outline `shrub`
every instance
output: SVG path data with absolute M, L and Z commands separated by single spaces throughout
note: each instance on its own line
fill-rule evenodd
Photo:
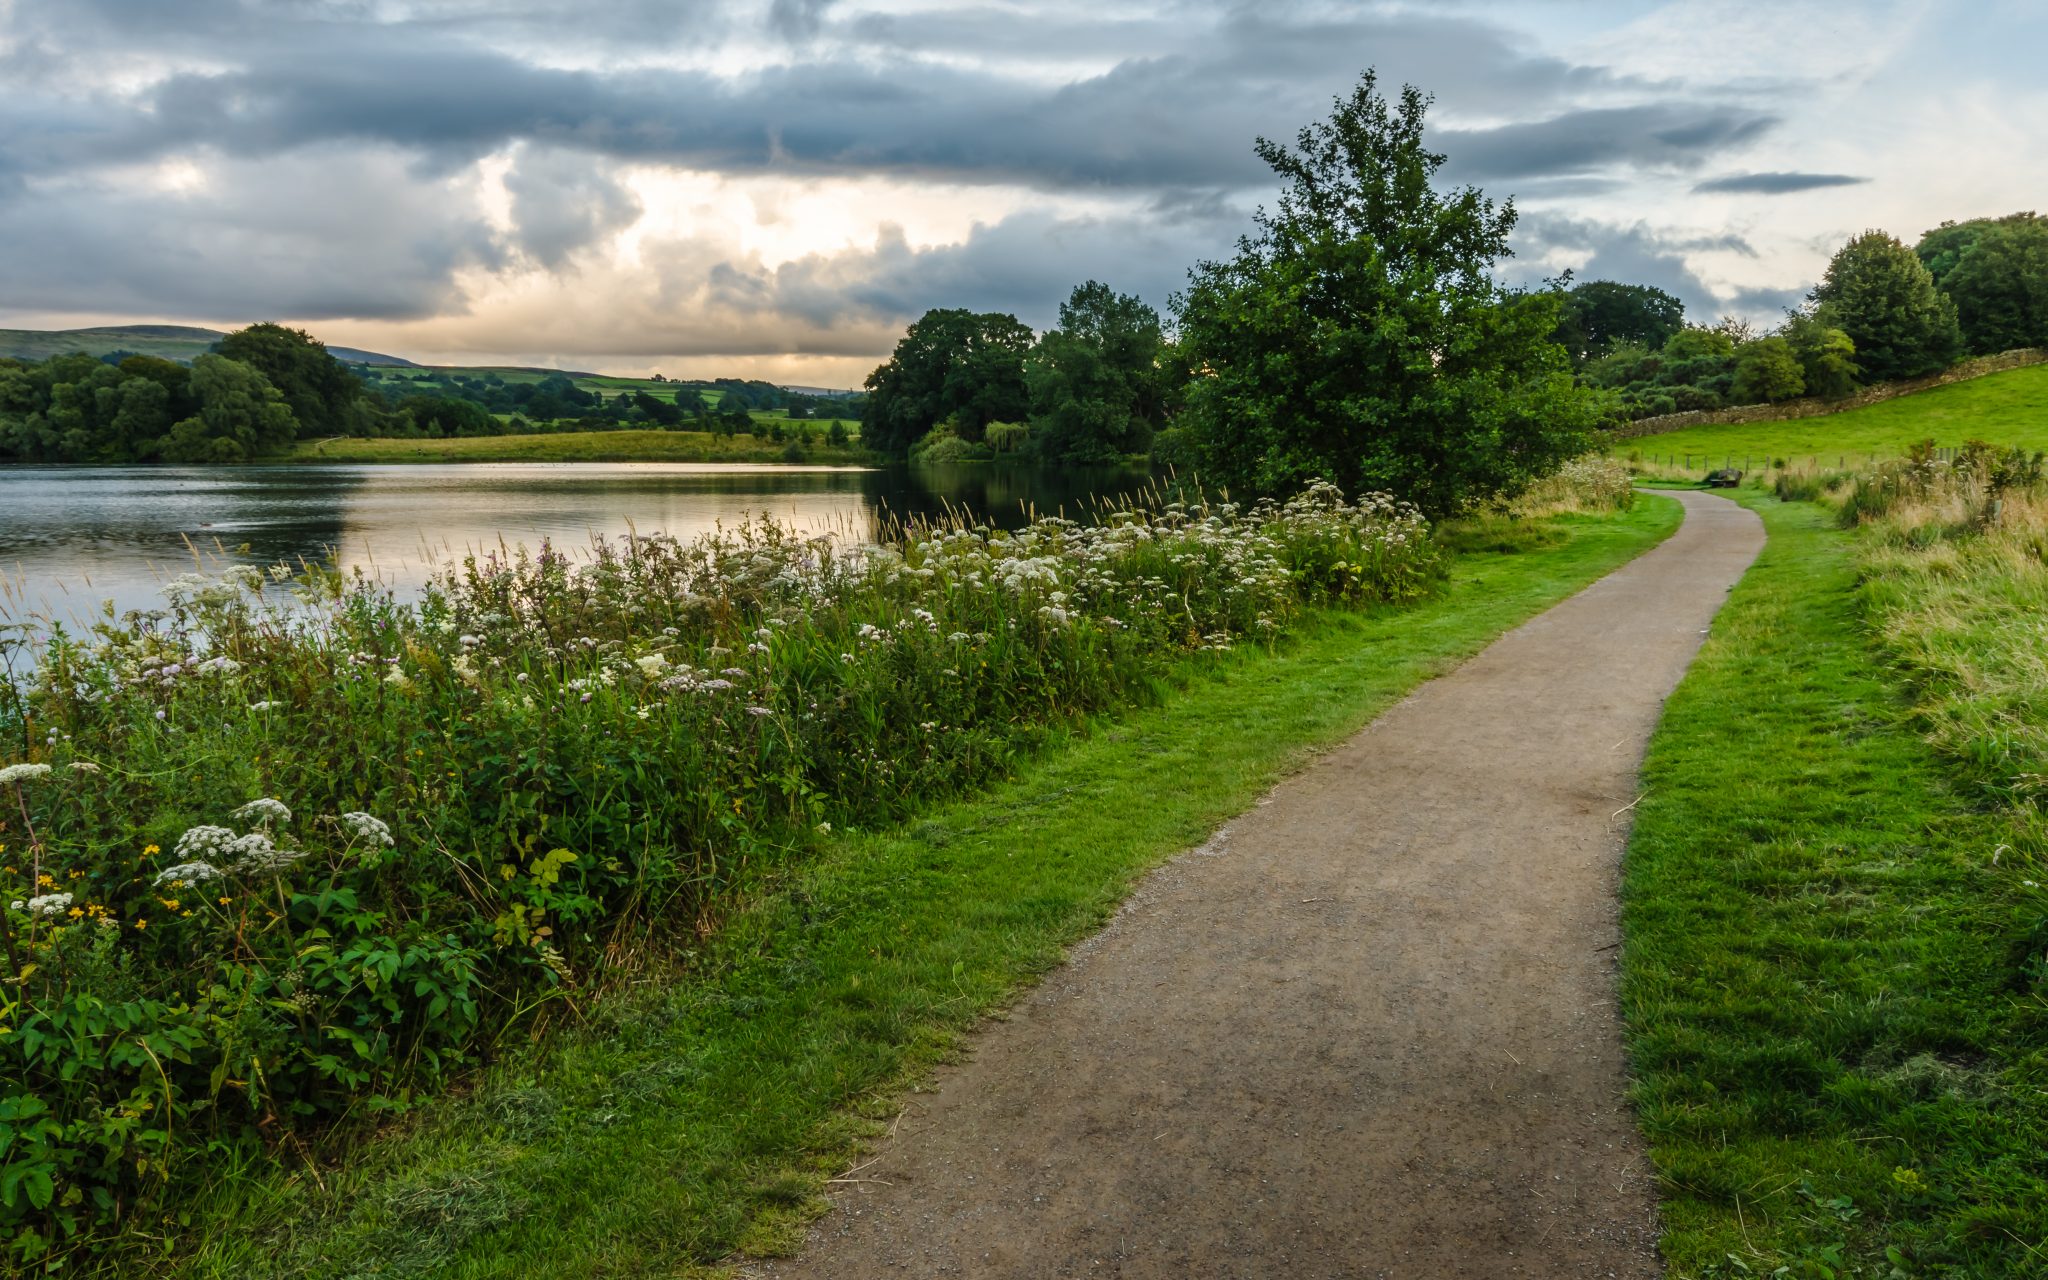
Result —
M 1579 512 L 1624 511 L 1632 507 L 1635 496 L 1630 469 L 1621 461 L 1601 455 L 1586 455 L 1566 463 L 1557 471 L 1533 484 L 1513 501 L 1510 509 L 1517 514 L 1527 516 Z

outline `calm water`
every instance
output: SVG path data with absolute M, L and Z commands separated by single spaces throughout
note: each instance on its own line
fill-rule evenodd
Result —
M 474 549 L 552 540 L 564 549 L 586 545 L 594 535 L 665 531 L 684 538 L 755 515 L 769 515 L 808 531 L 870 536 L 882 515 L 939 515 L 949 506 L 1011 528 L 1023 521 L 1022 505 L 1076 514 L 1090 494 L 1120 494 L 1144 482 L 1130 473 L 1076 474 L 980 465 L 869 470 L 723 464 L 508 464 L 198 468 L 0 467 L 0 612 L 17 619 L 33 612 L 71 621 L 93 614 L 108 600 L 119 610 L 161 607 L 160 582 L 193 568 L 195 548 L 210 572 L 232 563 L 270 564 L 337 557 L 345 566 L 359 566 L 405 594 L 415 589 L 433 569 Z

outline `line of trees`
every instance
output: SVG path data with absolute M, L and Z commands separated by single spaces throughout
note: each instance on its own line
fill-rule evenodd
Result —
M 1567 290 L 1557 339 L 1570 351 L 1586 384 L 1613 393 L 1619 415 L 1630 418 L 1811 397 L 1844 398 L 1865 384 L 1936 373 L 1962 358 L 2048 344 L 2048 217 L 2020 212 L 2006 217 L 1943 223 L 1911 247 L 1883 231 L 1867 231 L 1841 246 L 1804 304 L 1767 332 L 1727 318 L 1712 326 L 1686 325 L 1680 300 L 1654 287 L 1597 280 Z
M 0 358 L 0 462 L 213 463 L 246 461 L 285 452 L 296 440 L 337 436 L 435 438 L 636 428 L 697 429 L 726 435 L 764 434 L 777 441 L 846 443 L 849 435 L 841 418 L 858 410 L 846 400 L 789 393 L 766 382 L 732 379 L 677 384 L 675 402 L 632 387 L 608 396 L 559 374 L 532 381 L 508 382 L 495 373 L 463 374 L 434 370 L 394 370 L 345 365 L 305 331 L 263 322 L 232 333 L 190 364 L 130 353 L 64 355 L 37 362 Z M 763 407 L 816 419 L 816 425 L 760 424 L 748 410 Z
M 868 380 L 863 440 L 879 452 L 940 461 L 1012 455 L 1060 465 L 1111 462 L 1148 454 L 1152 462 L 1187 463 L 1242 492 L 1283 492 L 1319 476 L 1356 489 L 1387 489 L 1439 514 L 1518 487 L 1585 446 L 1599 429 L 1633 417 L 1807 397 L 1845 398 L 1863 384 L 1938 371 L 1962 357 L 2048 344 L 2048 219 L 2031 213 L 1941 225 L 1911 247 L 1880 231 L 1844 244 L 1805 303 L 1767 331 L 1736 320 L 1690 325 L 1680 298 L 1647 284 L 1561 279 L 1533 292 L 1504 287 L 1495 276 L 1516 219 L 1512 200 L 1497 206 L 1474 187 L 1440 192 L 1434 179 L 1445 158 L 1423 143 L 1428 99 L 1411 87 L 1389 101 L 1368 70 L 1351 96 L 1288 145 L 1260 138 L 1256 150 L 1282 180 L 1281 196 L 1229 260 L 1197 264 L 1166 321 L 1145 303 L 1092 280 L 1072 292 L 1054 329 L 1038 336 L 1011 314 L 927 311 Z

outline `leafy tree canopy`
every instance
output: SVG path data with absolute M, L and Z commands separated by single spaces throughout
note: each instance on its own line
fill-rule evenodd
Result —
M 1147 450 L 1168 398 L 1168 379 L 1161 366 L 1165 345 L 1159 313 L 1135 296 L 1117 294 L 1107 285 L 1092 281 L 1077 287 L 1061 308 L 1058 327 L 1044 335 L 1026 359 L 1026 374 L 1037 450 L 1042 458 L 1071 463 L 1104 463 Z
M 343 435 L 352 425 L 351 410 L 363 393 L 362 382 L 328 352 L 327 348 L 307 332 L 272 323 L 259 323 L 230 334 L 215 345 L 217 354 L 259 370 L 283 395 L 297 422 L 301 436 Z
M 936 424 L 951 419 L 961 439 L 979 443 L 988 422 L 1017 420 L 1028 415 L 1029 399 L 1024 373 L 1024 358 L 1032 343 L 1032 331 L 1010 314 L 974 313 L 959 308 L 928 310 L 900 339 L 889 361 L 876 369 L 864 383 L 869 393 L 862 415 L 864 444 L 880 452 L 902 454 Z
M 1597 280 L 1576 284 L 1562 296 L 1560 320 L 1554 336 L 1578 364 L 1605 354 L 1617 343 L 1636 343 L 1652 349 L 1659 348 L 1684 326 L 1683 302 L 1668 292 L 1652 286 Z
M 1235 258 L 1197 265 L 1177 303 L 1184 354 L 1197 373 L 1188 390 L 1187 428 L 1209 476 L 1243 490 L 1280 492 L 1321 476 L 1353 490 L 1389 490 L 1438 515 L 1516 488 L 1582 449 L 1601 412 L 1597 395 L 1573 383 L 1564 350 L 1553 339 L 1561 310 L 1555 293 L 1511 293 L 1490 277 L 1516 219 L 1511 201 L 1498 207 L 1474 187 L 1439 193 L 1432 182 L 1445 157 L 1426 148 L 1422 131 L 1429 100 L 1411 86 L 1390 106 L 1369 71 L 1326 121 L 1301 130 L 1293 147 L 1260 138 L 1256 150 L 1285 182 L 1277 208 L 1258 214 L 1256 234 L 1241 240 Z
M 1915 250 L 1941 289 L 1954 302 L 1966 349 L 1973 354 L 1991 354 L 2015 348 L 2048 345 L 2048 217 L 2025 212 L 2001 218 L 1946 223 L 1923 237 Z
M 1869 231 L 1849 241 L 1831 260 L 1823 280 L 1811 293 L 1819 321 L 1844 332 L 1852 341 L 1866 376 L 1879 380 L 1911 377 L 1936 371 L 1951 363 L 1961 351 L 1962 341 L 1954 303 L 1936 289 L 1934 279 L 1919 257 L 1894 237 L 1881 231 Z

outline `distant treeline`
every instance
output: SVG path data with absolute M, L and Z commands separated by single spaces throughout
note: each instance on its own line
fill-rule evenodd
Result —
M 1800 397 L 1843 398 L 1866 384 L 1936 373 L 1963 358 L 2048 344 L 2048 217 L 2030 213 L 1941 224 L 1910 247 L 1883 231 L 1864 232 L 1839 249 L 1805 304 L 1767 332 L 1730 318 L 1711 326 L 1687 325 L 1679 299 L 1657 288 L 1595 280 L 1567 290 L 1560 334 L 1587 385 L 1614 393 L 1617 413 L 1628 418 L 1784 401 Z
M 266 322 L 234 332 L 189 365 L 141 354 L 64 355 L 37 362 L 0 358 L 0 462 L 236 462 L 282 453 L 297 440 L 338 436 L 429 438 L 619 429 L 694 429 L 726 434 L 785 434 L 780 423 L 759 424 L 749 410 L 767 410 L 819 422 L 815 431 L 840 444 L 848 437 L 841 419 L 857 416 L 858 402 L 792 393 L 764 382 L 731 379 L 675 384 L 675 401 L 629 386 L 608 395 L 561 374 L 514 383 L 493 372 L 474 375 L 344 365 L 306 332 Z
M 1549 291 L 1558 316 L 1548 338 L 1565 349 L 1579 385 L 1593 393 L 1608 423 L 1681 411 L 1775 402 L 1806 396 L 1844 398 L 1865 384 L 1933 373 L 1965 357 L 2048 344 L 2048 218 L 2024 212 L 2003 218 L 1944 223 L 1910 248 L 1882 231 L 1866 232 L 1841 248 L 1805 304 L 1768 331 L 1735 319 L 1691 325 L 1679 298 L 1657 287 L 1609 281 L 1557 281 Z M 1254 426 L 1181 418 L 1193 386 L 1207 390 L 1222 366 L 1217 354 L 1282 362 L 1283 350 L 1255 353 L 1229 349 L 1234 316 L 1216 313 L 1201 286 L 1240 268 L 1203 264 L 1173 328 L 1145 303 L 1092 281 L 1075 290 L 1054 329 L 1040 336 L 1012 315 L 935 309 L 912 325 L 890 359 L 868 378 L 863 443 L 882 452 L 948 461 L 1008 455 L 1059 463 L 1102 463 L 1149 454 L 1158 462 L 1213 463 L 1233 436 Z M 1363 313 L 1343 318 L 1344 326 L 1379 323 Z M 1331 391 L 1301 385 L 1304 404 Z

